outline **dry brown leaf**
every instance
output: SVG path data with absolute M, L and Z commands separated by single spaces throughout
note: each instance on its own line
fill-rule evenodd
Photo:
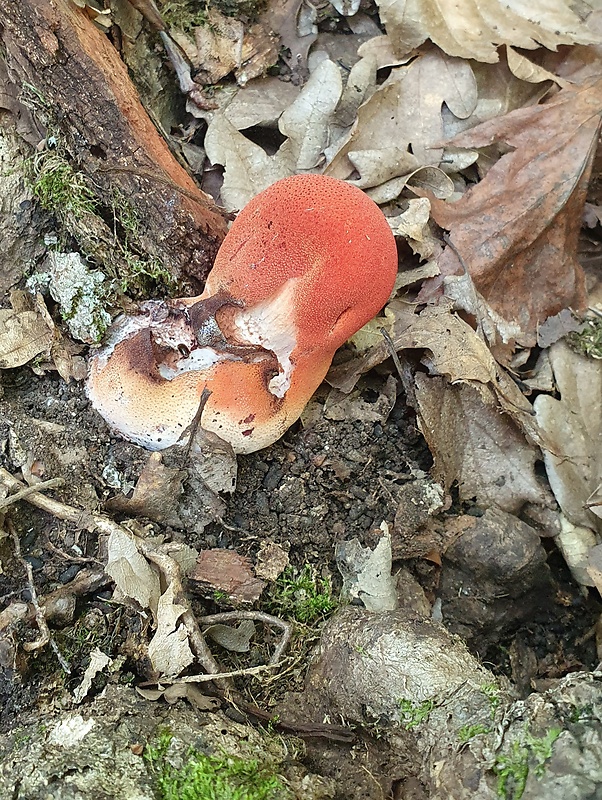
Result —
M 354 172 L 354 165 L 349 156 L 364 151 L 391 151 L 390 174 L 404 175 L 418 166 L 439 164 L 444 148 L 431 146 L 441 142 L 443 135 L 442 108 L 444 102 L 454 115 L 461 118 L 471 116 L 477 101 L 476 84 L 472 70 L 468 63 L 459 59 L 452 59 L 435 51 L 423 54 L 408 66 L 394 69 L 389 77 L 359 109 L 358 117 L 346 141 L 333 159 L 326 172 L 334 177 L 346 179 Z M 393 149 L 407 150 L 410 144 L 416 165 L 407 168 L 405 164 L 396 167 Z
M 385 423 L 394 407 L 397 396 L 397 385 L 394 377 L 389 375 L 385 384 L 378 392 L 377 399 L 373 402 L 368 402 L 362 398 L 362 390 L 358 388 L 347 394 L 333 388 L 326 399 L 324 406 L 324 418 L 332 420 L 342 420 L 374 422 Z
M 317 28 L 311 32 L 304 35 L 298 33 L 298 22 L 299 12 L 303 0 L 270 0 L 268 8 L 262 17 L 270 28 L 278 34 L 283 48 L 290 53 L 283 53 L 283 58 L 295 73 L 302 72 L 306 69 L 309 49 L 317 37 Z
M 29 293 L 15 290 L 10 295 L 12 309 L 0 309 L 0 369 L 14 368 L 25 364 L 36 356 L 49 351 L 53 341 L 54 333 L 54 325 L 47 310 L 42 297 L 38 295 L 34 298 Z
M 562 88 L 570 88 L 572 83 L 560 77 L 555 75 L 539 65 L 531 61 L 523 55 L 515 51 L 512 47 L 508 46 L 506 50 L 508 66 L 513 74 L 521 80 L 531 83 L 539 83 L 545 81 L 552 81 L 558 84 Z
M 276 181 L 293 174 L 293 163 L 289 153 L 286 157 L 270 156 L 259 146 L 239 132 L 226 118 L 223 114 L 216 114 L 209 125 L 205 139 L 205 147 L 207 155 L 213 164 L 225 165 L 224 180 L 221 190 L 221 202 L 229 211 L 240 210 L 258 193 Z
M 289 564 L 289 558 L 288 554 L 279 544 L 267 541 L 263 543 L 257 554 L 255 572 L 258 577 L 270 581 L 275 581 Z
M 323 159 L 323 154 L 329 140 L 329 129 L 334 113 L 343 91 L 341 73 L 339 67 L 327 58 L 317 66 L 300 94 L 293 103 L 281 116 L 279 122 L 279 130 L 289 139 L 280 149 L 287 148 L 292 154 L 294 171 L 306 171 L 314 169 Z
M 178 528 L 182 528 L 182 522 L 178 515 L 178 499 L 182 493 L 182 483 L 187 474 L 183 471 L 166 467 L 163 463 L 161 453 L 151 453 L 137 481 L 132 498 L 119 495 L 107 502 L 106 507 L 111 510 L 135 516 L 144 516 L 157 522 Z
M 242 620 L 237 627 L 230 626 L 218 623 L 210 626 L 203 631 L 204 635 L 210 638 L 222 647 L 232 652 L 244 653 L 250 651 L 250 643 L 256 632 L 253 620 Z
M 373 551 L 368 547 L 363 547 L 357 539 L 341 542 L 336 547 L 335 555 L 338 569 L 343 577 L 342 596 L 351 599 L 359 599 L 369 611 L 380 612 L 394 610 L 398 604 L 395 587 L 395 581 L 391 573 L 392 561 L 391 537 L 387 523 L 382 523 L 381 527 L 383 534 Z
M 514 0 L 510 3 L 505 0 L 481 0 L 477 3 L 472 0 L 377 0 L 381 18 L 398 54 L 408 53 L 429 38 L 449 55 L 493 63 L 498 60 L 497 45 L 507 44 L 522 48 L 533 49 L 543 45 L 554 51 L 559 44 L 591 43 L 598 40 L 594 33 L 584 25 L 565 0 Z
M 580 307 L 585 301 L 583 272 L 576 259 L 576 247 L 593 153 L 597 141 L 602 105 L 602 80 L 598 78 L 575 90 L 561 90 L 549 103 L 514 111 L 504 117 L 487 122 L 452 140 L 451 144 L 470 148 L 487 146 L 500 141 L 513 148 L 490 169 L 484 180 L 471 188 L 457 203 L 449 204 L 432 200 L 432 214 L 437 223 L 451 232 L 451 240 L 462 256 L 478 292 L 501 319 L 502 340 L 509 341 L 504 325 L 522 345 L 533 346 L 538 325 L 567 306 Z M 449 246 L 438 260 L 442 275 L 461 274 L 463 268 Z
M 528 444 L 522 432 L 508 415 L 501 414 L 495 394 L 491 388 L 479 383 L 450 385 L 442 377 L 430 377 L 418 372 L 415 377 L 417 408 L 420 427 L 434 458 L 433 477 L 447 489 L 457 480 L 461 499 L 465 500 L 475 498 L 478 504 L 485 507 L 495 506 L 515 515 L 528 502 L 546 506 L 550 498 L 535 476 L 534 466 L 540 455 L 536 448 Z

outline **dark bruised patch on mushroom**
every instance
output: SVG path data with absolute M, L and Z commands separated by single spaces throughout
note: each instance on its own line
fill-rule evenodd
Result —
M 153 382 L 159 383 L 163 380 L 158 372 L 155 345 L 151 329 L 146 327 L 122 343 L 127 345 L 124 350 L 126 356 L 127 366 L 133 372 L 143 375 Z
M 243 423 L 248 424 L 254 421 L 256 415 L 253 413 L 252 413 L 242 420 Z
M 242 435 L 246 437 L 247 437 L 253 434 L 254 428 L 252 428 L 242 431 Z

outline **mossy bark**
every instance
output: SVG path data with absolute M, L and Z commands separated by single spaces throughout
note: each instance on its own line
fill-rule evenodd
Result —
M 19 121 L 23 138 L 31 144 L 49 134 L 59 138 L 77 170 L 87 177 L 97 197 L 99 212 L 97 227 L 105 226 L 108 240 L 112 231 L 111 210 L 115 205 L 115 197 L 131 206 L 141 224 L 129 234 L 130 245 L 138 252 L 159 260 L 175 278 L 184 278 L 198 288 L 211 266 L 217 249 L 226 231 L 226 222 L 209 197 L 203 193 L 173 155 L 145 111 L 120 56 L 105 34 L 95 27 L 82 10 L 69 0 L 0 0 L 0 68 L 7 74 L 0 95 L 0 104 Z M 81 223 L 83 240 L 90 223 Z M 94 229 L 93 238 L 103 238 L 102 230 Z

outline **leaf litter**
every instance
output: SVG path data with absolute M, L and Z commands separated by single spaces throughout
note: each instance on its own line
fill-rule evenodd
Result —
M 599 548 L 602 466 L 599 462 L 601 410 L 598 362 L 580 357 L 558 340 L 574 325 L 574 312 L 586 305 L 585 275 L 577 260 L 577 240 L 602 109 L 602 80 L 587 73 L 592 48 L 580 47 L 565 57 L 583 67 L 582 83 L 570 83 L 561 59 L 546 65 L 513 49 L 600 41 L 561 0 L 546 3 L 536 15 L 517 0 L 510 13 L 496 0 L 479 4 L 438 1 L 439 18 L 430 13 L 431 0 L 384 0 L 379 5 L 387 33 L 363 44 L 353 65 L 345 69 L 323 49 L 317 59 L 307 57 L 316 37 L 311 14 L 303 19 L 298 0 L 270 3 L 259 28 L 221 20 L 181 45 L 204 71 L 197 82 L 214 83 L 233 73 L 238 83 L 215 87 L 215 103 L 193 112 L 208 124 L 204 145 L 212 165 L 224 166 L 221 201 L 229 211 L 240 209 L 258 192 L 281 177 L 305 171 L 330 173 L 357 184 L 382 204 L 400 243 L 403 272 L 384 315 L 354 337 L 358 345 L 349 361 L 333 367 L 327 378 L 334 388 L 321 409 L 325 418 L 386 422 L 399 390 L 391 375 L 374 402 L 367 403 L 357 388 L 361 376 L 386 362 L 391 354 L 379 329 L 386 326 L 406 376 L 412 376 L 414 413 L 434 459 L 433 476 L 421 484 L 423 496 L 437 499 L 415 524 L 424 532 L 424 547 L 403 557 L 429 556 L 429 549 L 445 549 L 445 537 L 431 524 L 438 511 L 447 509 L 455 486 L 460 500 L 518 515 L 527 507 L 547 508 L 563 528 L 558 543 L 577 579 L 602 591 L 602 559 Z M 117 585 L 116 599 L 128 598 L 153 615 L 156 628 L 147 653 L 159 676 L 177 676 L 193 662 L 190 633 L 175 582 L 160 580 L 156 568 L 128 533 L 113 531 L 107 541 L 107 571 Z M 190 525 L 190 510 L 182 516 L 180 471 L 150 458 L 131 498 L 121 498 L 118 511 L 177 527 Z M 250 560 L 222 548 L 202 552 L 190 579 L 205 598 L 223 592 L 236 604 L 257 602 L 265 585 Z M 391 579 L 391 540 L 386 530 L 374 549 L 347 551 L 348 593 L 378 612 L 396 605 Z M 4 313 L 4 368 L 50 352 L 53 329 L 40 305 Z M 233 491 L 237 471 L 226 453 L 217 469 L 194 465 L 213 520 L 224 512 L 217 493 Z M 255 626 L 241 623 L 238 628 L 216 625 L 207 631 L 224 647 L 247 653 Z M 280 36 L 294 80 L 261 75 L 276 61 L 272 31 Z M 417 500 L 409 489 L 398 494 L 399 530 L 403 530 L 402 507 Z M 283 550 L 265 578 L 272 581 L 289 559 Z M 542 372 L 521 368 L 543 348 Z M 102 659 L 92 666 L 80 691 L 85 693 Z M 342 16 L 356 11 L 353 2 L 336 5 Z M 185 574 L 191 573 L 195 552 L 187 554 Z M 544 458 L 548 484 L 535 467 Z M 187 695 L 185 689 L 173 689 L 168 701 Z M 599 225 L 595 205 L 589 217 L 593 228 Z M 276 145 L 266 143 L 277 129 Z

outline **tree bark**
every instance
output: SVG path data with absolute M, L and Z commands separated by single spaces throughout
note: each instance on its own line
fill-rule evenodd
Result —
M 202 192 L 172 154 L 145 111 L 118 53 L 108 39 L 71 0 L 0 0 L 0 33 L 5 71 L 9 82 L 0 89 L 0 104 L 22 120 L 31 112 L 39 129 L 61 137 L 77 169 L 88 178 L 98 196 L 100 208 L 110 209 L 116 191 L 134 207 L 141 224 L 135 235 L 138 249 L 159 259 L 176 277 L 187 276 L 194 285 L 204 280 L 227 228 L 225 220 L 215 207 L 211 198 Z M 32 142 L 37 134 L 30 126 L 24 136 Z

